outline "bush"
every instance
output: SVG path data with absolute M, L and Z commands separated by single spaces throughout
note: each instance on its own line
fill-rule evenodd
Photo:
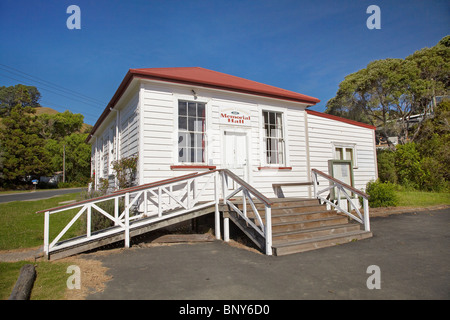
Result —
M 377 150 L 378 176 L 381 182 L 386 182 L 397 183 L 398 181 L 395 165 L 395 153 L 389 149 L 382 150 Z
M 441 163 L 437 160 L 433 158 L 429 157 L 424 157 L 421 162 L 421 168 L 424 173 L 424 180 L 421 186 L 421 190 L 432 191 L 444 191 L 448 189 L 448 180 L 447 182 L 444 175 L 446 170 Z
M 395 191 L 396 191 L 396 186 L 390 182 L 384 183 L 378 180 L 374 182 L 373 181 L 368 183 L 366 189 L 366 193 L 370 196 L 369 201 L 369 207 L 380 207 L 397 206 L 399 201 Z
M 397 145 L 395 156 L 395 165 L 397 173 L 398 179 L 399 184 L 415 189 L 419 189 L 422 185 L 425 177 L 423 176 L 425 175 L 421 166 L 421 156 L 419 152 L 416 147 L 416 144 L 414 142 L 401 145 Z

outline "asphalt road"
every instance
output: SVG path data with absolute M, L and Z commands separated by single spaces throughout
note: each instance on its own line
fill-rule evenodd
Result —
M 450 209 L 422 212 L 416 212 L 373 218 L 371 224 L 374 236 L 368 239 L 313 251 L 278 257 L 264 255 L 231 246 L 221 241 L 196 244 L 181 244 L 168 246 L 138 247 L 100 255 L 89 254 L 85 257 L 101 260 L 112 277 L 104 291 L 87 296 L 90 300 L 111 299 L 228 300 L 244 299 L 257 300 L 269 299 L 278 300 L 319 299 L 450 299 Z M 376 284 L 375 273 L 378 277 L 380 288 L 369 289 L 367 283 Z M 378 271 L 371 271 L 370 266 L 378 266 Z
M 36 200 L 50 198 L 54 196 L 71 193 L 75 193 L 80 192 L 85 188 L 71 188 L 69 189 L 57 189 L 45 190 L 43 191 L 39 190 L 34 192 L 30 191 L 29 192 L 6 194 L 0 195 L 0 203 L 4 203 L 8 202 L 17 201 Z

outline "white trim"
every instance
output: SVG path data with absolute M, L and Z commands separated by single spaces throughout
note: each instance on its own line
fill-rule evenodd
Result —
M 138 121 L 139 125 L 138 130 L 139 141 L 138 142 L 138 162 L 139 178 L 138 185 L 144 184 L 144 163 L 145 165 L 144 158 L 144 120 L 144 96 L 143 98 L 145 88 L 142 82 L 139 87 L 137 107 L 139 120 Z
M 357 153 L 357 144 L 355 143 L 333 141 L 331 142 L 332 148 L 333 159 L 337 159 L 336 152 L 336 148 L 339 148 L 352 149 L 353 161 L 353 168 L 356 169 L 358 168 Z M 350 159 L 345 159 L 346 152 L 343 152 L 343 155 L 344 159 L 342 160 L 352 160 Z
M 212 127 L 212 114 L 211 107 L 210 103 L 211 99 L 203 97 L 199 97 L 196 90 L 197 95 L 197 99 L 192 95 L 176 93 L 173 93 L 174 100 L 173 101 L 173 142 L 173 159 L 172 164 L 175 165 L 209 165 L 210 154 L 208 130 Z M 204 152 L 205 162 L 179 162 L 178 157 L 178 123 L 179 119 L 178 110 L 178 101 L 185 101 L 205 104 L 205 126 L 204 135 L 205 147 Z
M 306 161 L 307 178 L 310 179 L 311 167 L 310 150 L 309 137 L 308 118 L 308 114 L 305 110 L 304 113 L 304 129 L 305 135 Z M 312 190 L 311 186 L 308 186 L 308 197 L 311 198 L 312 196 Z
M 259 105 L 259 117 L 260 139 L 260 143 L 261 167 L 275 167 L 273 168 L 281 167 L 290 167 L 290 154 L 288 149 L 289 142 L 287 132 L 287 115 L 286 117 L 287 109 L 285 108 L 277 107 L 273 106 Z M 267 161 L 265 151 L 266 153 L 266 147 L 264 141 L 265 132 L 263 112 L 268 112 L 281 113 L 282 119 L 282 124 L 283 146 L 283 153 L 284 159 L 283 163 L 275 164 L 268 164 Z

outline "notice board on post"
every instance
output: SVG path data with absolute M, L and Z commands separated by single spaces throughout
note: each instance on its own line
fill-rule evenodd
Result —
M 353 187 L 354 183 L 353 168 L 351 160 L 329 160 L 328 163 L 329 174 L 334 178 L 343 182 Z M 335 192 L 336 187 L 331 190 L 331 199 L 333 200 L 337 199 Z M 341 199 L 346 197 L 341 194 Z M 353 192 L 352 194 L 349 196 L 353 197 Z

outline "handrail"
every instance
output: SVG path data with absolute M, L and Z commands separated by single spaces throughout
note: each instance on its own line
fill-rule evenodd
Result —
M 325 178 L 343 186 L 344 187 L 361 196 L 368 199 L 369 197 L 370 196 L 360 190 L 357 189 L 335 178 L 319 170 L 313 168 L 311 171 L 317 173 Z
M 188 174 L 178 177 L 163 180 L 134 187 L 130 187 L 125 189 L 118 190 L 109 194 L 76 202 L 69 204 L 57 207 L 47 209 L 38 211 L 35 213 L 42 213 L 47 211 L 51 211 L 63 209 L 67 209 L 74 208 L 87 203 L 99 200 L 105 200 L 109 198 L 113 199 L 114 197 L 122 195 L 126 193 L 133 192 L 141 191 L 146 189 L 160 186 L 183 180 L 189 178 L 206 174 L 211 173 L 212 171 L 204 173 L 194 173 Z
M 245 181 L 228 169 L 219 169 L 219 171 L 223 171 L 234 180 L 242 186 L 249 190 L 256 197 L 267 205 L 271 206 L 273 203 L 270 199 L 266 197 L 260 192 Z
M 271 210 L 273 202 L 249 184 L 228 169 L 221 169 L 222 176 L 223 200 L 224 204 L 226 204 L 244 220 L 247 225 L 251 227 L 265 239 L 265 251 L 266 255 L 272 255 L 272 233 Z M 241 186 L 226 196 L 225 180 L 225 176 L 228 176 Z M 250 195 L 251 194 L 264 203 L 265 210 L 265 225 Z M 242 191 L 242 211 L 232 202 L 231 198 Z M 257 226 L 252 220 L 247 217 L 247 201 L 248 201 L 260 227 Z M 227 242 L 229 238 L 228 222 L 228 218 L 224 218 L 224 238 Z
M 47 257 L 52 252 L 72 245 L 123 232 L 125 233 L 125 246 L 130 247 L 130 227 L 135 228 L 211 206 L 215 206 L 216 228 L 216 238 L 220 240 L 219 196 L 218 192 L 219 180 L 219 175 L 222 174 L 223 202 L 232 206 L 235 211 L 250 225 L 266 239 L 266 253 L 271 254 L 272 235 L 271 222 L 271 211 L 272 202 L 261 193 L 235 174 L 227 169 L 217 169 L 206 172 L 189 174 L 142 185 L 121 190 L 102 196 L 84 200 L 69 204 L 39 211 L 37 213 L 45 212 L 44 223 L 44 253 Z M 78 212 L 50 243 L 50 215 L 59 212 L 70 210 L 75 208 L 79 208 Z M 79 237 L 71 242 L 58 242 L 70 228 L 83 214 L 86 214 L 86 236 Z M 91 232 L 91 216 L 94 210 L 114 222 L 115 227 L 100 232 Z M 259 227 L 251 220 L 246 217 L 246 204 L 242 213 L 232 202 L 232 197 L 242 191 L 244 204 L 247 198 L 251 205 L 259 222 Z M 252 199 L 252 195 L 265 205 L 266 221 L 264 225 Z M 241 186 L 228 195 L 225 187 L 225 177 L 229 177 Z M 101 208 L 98 203 L 114 200 L 114 213 L 108 212 Z M 211 201 L 211 194 L 205 194 L 205 190 L 211 190 L 211 183 L 213 183 L 214 195 Z M 138 208 L 139 212 L 131 217 L 132 207 Z M 119 209 L 119 199 L 124 201 L 124 207 Z
M 366 231 L 370 231 L 369 207 L 368 198 L 369 200 L 369 195 L 321 171 L 316 169 L 311 169 L 314 191 L 314 197 L 328 204 L 339 212 L 341 212 L 353 219 L 364 225 Z M 362 197 L 363 201 L 363 216 L 358 207 L 353 202 L 351 197 L 346 190 L 348 190 Z M 337 204 L 329 200 L 328 197 L 324 197 L 320 194 L 330 191 L 335 188 L 337 189 Z M 329 186 L 321 190 L 318 190 L 319 183 L 318 180 L 318 175 L 328 180 Z M 341 192 L 348 203 L 347 211 L 341 205 Z M 357 217 L 351 213 L 351 206 L 360 217 Z

